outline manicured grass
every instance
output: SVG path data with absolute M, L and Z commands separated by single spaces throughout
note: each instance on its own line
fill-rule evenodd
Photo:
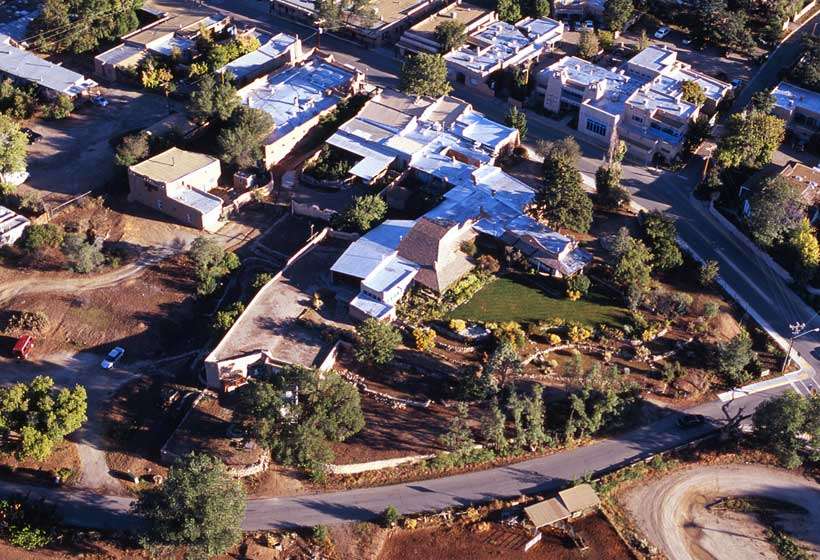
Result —
M 551 281 L 547 279 L 518 277 L 502 277 L 482 288 L 471 300 L 450 312 L 449 318 L 488 322 L 513 321 L 525 323 L 557 317 L 593 326 L 602 323 L 619 327 L 623 325 L 627 319 L 627 313 L 623 308 L 612 305 L 610 301 L 602 295 L 592 292 L 582 299 L 577 301 L 553 297 L 544 289 L 538 289 L 538 285 L 543 283 L 546 288 Z

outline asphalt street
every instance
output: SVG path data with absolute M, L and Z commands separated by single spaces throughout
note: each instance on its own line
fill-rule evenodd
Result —
M 372 518 L 392 503 L 404 513 L 433 510 L 533 492 L 552 491 L 588 473 L 600 473 L 692 440 L 717 427 L 725 418 L 721 402 L 711 402 L 691 410 L 710 417 L 714 424 L 684 431 L 676 425 L 676 414 L 622 435 L 587 446 L 504 467 L 467 474 L 398 485 L 307 496 L 250 500 L 244 527 L 249 530 L 334 523 Z M 624 166 L 624 183 L 633 190 L 636 201 L 645 207 L 663 209 L 677 217 L 680 236 L 700 258 L 719 261 L 723 280 L 756 317 L 782 337 L 789 337 L 788 323 L 800 320 L 810 327 L 819 326 L 816 313 L 799 299 L 783 281 L 741 243 L 717 223 L 704 204 L 690 195 L 699 177 L 692 166 L 676 173 L 628 165 Z M 128 513 L 129 500 L 92 493 L 29 487 L 0 481 L 0 492 L 26 492 L 55 501 L 68 523 L 92 527 L 135 528 L 139 521 Z M 325 35 L 322 48 L 332 51 L 338 60 L 365 69 L 369 81 L 387 87 L 395 86 L 398 63 L 387 51 L 365 49 Z M 272 28 L 300 33 L 303 38 L 310 33 L 310 29 L 267 15 L 267 3 L 255 0 L 211 1 L 213 7 L 239 12 Z M 530 138 L 554 139 L 567 135 L 567 131 L 549 119 L 532 117 L 529 122 Z M 506 110 L 506 104 L 462 90 L 455 92 L 492 118 L 499 119 Z M 820 337 L 813 335 L 796 340 L 795 347 L 812 368 L 817 368 L 819 355 L 816 350 Z M 727 405 L 730 414 L 742 407 L 748 413 L 761 401 L 785 389 L 781 387 L 734 400 Z M 584 144 L 581 171 L 592 175 L 601 163 L 601 149 Z M 778 68 L 789 61 L 788 51 L 772 54 L 772 66 L 763 70 L 776 76 Z M 188 2 L 154 0 L 151 4 L 167 8 Z M 754 77 L 743 95 L 770 80 Z M 809 379 L 805 385 L 793 385 L 805 395 L 817 379 Z

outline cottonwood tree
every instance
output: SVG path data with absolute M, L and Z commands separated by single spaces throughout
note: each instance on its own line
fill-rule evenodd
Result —
M 455 20 L 450 20 L 438 24 L 435 29 L 434 34 L 435 40 L 440 44 L 440 53 L 447 53 L 460 47 L 464 42 L 466 38 L 465 26 L 462 22 Z
M 785 122 L 776 116 L 757 111 L 753 111 L 747 115 L 736 114 L 731 116 L 727 128 L 727 133 L 719 144 L 716 155 L 717 162 L 724 168 L 730 168 L 745 166 L 755 169 L 762 167 L 770 162 L 773 154 L 783 141 L 785 136 Z
M 361 431 L 365 424 L 358 389 L 334 372 L 324 372 L 297 366 L 288 366 L 276 374 L 246 386 L 242 395 L 242 410 L 253 427 L 254 434 L 269 449 L 276 460 L 285 464 L 306 468 L 315 473 L 323 472 L 324 466 L 334 458 L 329 442 L 341 442 Z
M 245 514 L 246 504 L 246 494 L 242 483 L 230 475 L 222 461 L 209 455 L 191 453 L 183 458 L 169 469 L 167 478 L 160 486 L 141 492 L 133 510 L 144 517 L 147 522 L 147 531 L 143 539 L 143 544 L 152 547 L 186 547 L 190 558 L 207 558 L 224 553 L 239 543 L 242 538 L 241 524 Z
M 54 380 L 47 376 L 38 376 L 28 383 L 17 383 L 7 387 L 0 388 L 0 432 L 8 445 L 20 458 L 31 458 L 40 461 L 50 456 L 55 445 L 59 444 L 66 436 L 80 428 L 86 419 L 87 399 L 85 388 L 77 384 L 73 389 L 64 388 L 60 389 L 54 388 Z
M 447 78 L 447 67 L 444 59 L 441 54 L 417 53 L 406 57 L 401 67 L 399 89 L 408 95 L 438 97 L 449 94 L 452 90 L 452 86 Z
M 219 157 L 227 163 L 242 167 L 248 167 L 257 163 L 262 158 L 262 143 L 274 126 L 274 121 L 268 113 L 262 110 L 240 105 L 234 112 L 228 124 L 219 133 L 217 139 L 219 150 Z
M 95 49 L 104 42 L 115 40 L 138 27 L 139 21 L 136 11 L 142 4 L 142 0 L 45 0 L 39 15 L 35 18 L 30 27 L 31 41 L 38 51 L 53 53 L 68 51 L 79 53 L 87 52 Z
M 389 323 L 383 322 L 373 318 L 367 318 L 356 327 L 356 343 L 354 351 L 354 356 L 358 362 L 379 365 L 384 365 L 392 360 L 395 350 L 402 342 L 401 332 Z
M 356 196 L 349 207 L 336 216 L 333 222 L 334 227 L 342 229 L 355 231 L 361 233 L 365 233 L 384 220 L 386 216 L 388 207 L 384 199 L 377 194 Z
M 625 292 L 627 300 L 631 308 L 636 308 L 650 289 L 652 285 L 652 254 L 643 242 L 628 236 L 623 242 L 623 247 L 618 248 L 617 260 L 613 272 L 613 279 L 620 288 Z
M 766 400 L 756 408 L 752 417 L 753 425 L 753 439 L 759 447 L 775 454 L 783 466 L 790 468 L 800 467 L 806 458 L 813 461 L 820 460 L 820 448 L 816 445 L 820 439 L 820 395 L 813 395 L 806 398 L 789 389 L 783 394 Z
M 677 231 L 674 219 L 658 211 L 653 211 L 644 215 L 643 231 L 652 255 L 653 268 L 663 270 L 675 269 L 683 264 L 683 255 L 677 243 Z
M 803 282 L 807 282 L 813 278 L 820 264 L 820 244 L 818 240 L 816 231 L 807 218 L 804 217 L 799 226 L 790 233 L 789 246 L 796 256 L 797 261 L 795 267 L 797 274 Z
M 806 204 L 798 187 L 784 177 L 776 176 L 765 180 L 757 193 L 750 200 L 750 210 L 747 220 L 750 230 L 755 241 L 764 247 L 771 247 L 785 240 L 790 232 L 799 227 L 806 214 Z
M 538 219 L 546 221 L 554 227 L 564 227 L 583 233 L 587 232 L 592 222 L 592 201 L 583 189 L 581 177 L 578 167 L 578 160 L 580 156 L 580 148 L 574 139 L 568 137 L 562 140 L 553 142 L 541 142 L 538 147 L 540 154 L 544 157 L 543 166 L 543 184 L 536 192 L 535 200 L 529 211 Z
M 199 81 L 197 90 L 191 94 L 190 102 L 187 107 L 188 111 L 197 122 L 204 123 L 215 119 L 224 123 L 229 120 L 241 103 L 237 90 L 227 77 L 223 75 L 218 79 L 211 75 L 206 75 Z

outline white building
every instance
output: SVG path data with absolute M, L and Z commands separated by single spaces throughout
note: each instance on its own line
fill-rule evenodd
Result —
M 30 224 L 29 220 L 4 206 L 0 206 L 0 246 L 9 245 L 14 244 L 22 235 L 24 230 Z
M 281 66 L 288 64 L 292 65 L 302 60 L 304 56 L 301 41 L 298 37 L 284 33 L 278 33 L 268 40 L 257 49 L 238 58 L 216 70 L 217 73 L 229 73 L 234 79 L 234 83 L 243 84 L 260 76 L 271 72 Z
M 465 35 L 470 35 L 485 28 L 492 23 L 498 20 L 496 13 L 460 0 L 446 6 L 436 13 L 419 22 L 403 33 L 397 46 L 401 55 L 405 56 L 409 53 L 425 52 L 430 53 L 438 53 L 442 51 L 442 47 L 436 38 L 436 30 L 439 25 L 450 22 L 456 22 L 463 25 Z
M 417 284 L 440 294 L 472 268 L 471 262 L 459 248 L 462 242 L 480 234 L 521 250 L 537 270 L 558 276 L 570 276 L 580 271 L 592 258 L 572 240 L 549 229 L 526 215 L 526 208 L 536 196 L 531 188 L 494 166 L 495 158 L 518 144 L 518 131 L 489 120 L 465 102 L 446 96 L 438 99 L 416 98 L 392 91 L 384 91 L 368 102 L 358 115 L 346 123 L 328 140 L 328 144 L 360 158 L 350 170 L 350 174 L 368 184 L 391 168 L 412 173 L 417 182 L 434 185 L 445 191 L 440 204 L 415 221 L 389 221 L 373 229 L 351 245 L 332 267 L 334 281 L 356 287 L 360 291 L 350 304 L 350 314 L 356 318 L 373 317 L 389 321 L 396 316 L 395 305 L 410 285 Z
M 789 132 L 804 142 L 808 142 L 820 132 L 820 93 L 805 89 L 786 82 L 780 82 L 772 92 L 775 102 L 773 113 L 786 121 Z
M 525 18 L 514 25 L 503 21 L 495 21 L 487 27 L 470 35 L 463 46 L 445 55 L 450 81 L 461 83 L 488 93 L 492 93 L 486 82 L 495 73 L 506 68 L 517 67 L 527 71 L 530 65 L 538 62 L 543 54 L 550 52 L 561 39 L 563 35 L 564 28 L 562 23 L 548 18 L 541 19 Z
M 544 92 L 544 108 L 555 113 L 573 107 L 579 110 L 578 133 L 607 148 L 619 140 L 625 140 L 630 156 L 641 162 L 648 163 L 658 157 L 670 162 L 679 154 L 691 122 L 699 116 L 701 109 L 713 112 L 731 89 L 730 85 L 693 70 L 690 66 L 678 61 L 675 51 L 653 46 L 637 54 L 618 69 L 606 69 L 575 57 L 566 57 L 545 69 L 539 74 L 539 91 Z M 698 83 L 707 98 L 703 106 L 697 106 L 683 99 L 682 84 L 687 81 Z
M 66 95 L 72 98 L 87 95 L 90 90 L 98 85 L 94 80 L 88 79 L 78 73 L 43 59 L 21 48 L 9 37 L 5 35 L 0 35 L 0 74 L 8 77 L 15 81 L 35 85 L 43 95 L 49 98 L 55 98 L 60 95 Z

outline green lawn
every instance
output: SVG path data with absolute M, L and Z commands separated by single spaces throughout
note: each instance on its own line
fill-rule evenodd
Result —
M 473 321 L 496 322 L 504 321 L 529 322 L 558 317 L 592 326 L 602 323 L 619 327 L 627 321 L 627 314 L 623 308 L 612 305 L 605 297 L 592 292 L 582 299 L 577 301 L 553 297 L 545 291 L 533 286 L 540 282 L 551 282 L 545 278 L 519 279 L 513 277 L 502 277 L 484 287 L 469 301 L 453 310 L 448 317 Z

